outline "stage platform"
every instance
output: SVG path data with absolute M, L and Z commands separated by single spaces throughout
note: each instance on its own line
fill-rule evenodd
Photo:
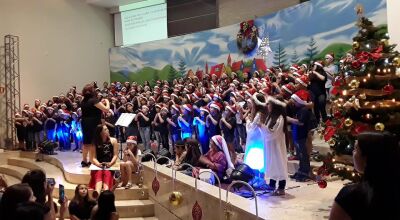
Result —
M 173 189 L 171 174 L 171 169 L 164 166 L 158 165 L 156 174 L 152 161 L 144 164 L 144 184 L 142 188 L 138 187 L 140 176 L 134 175 L 134 187 L 128 190 L 120 189 L 115 190 L 117 208 L 122 218 L 129 219 L 192 219 L 192 206 L 197 200 L 202 208 L 203 219 L 226 219 L 226 206 L 231 214 L 230 219 L 256 219 L 254 199 L 247 199 L 231 193 L 229 195 L 229 206 L 225 201 L 226 190 L 221 189 L 222 203 L 219 199 L 219 188 L 198 180 L 198 190 L 195 189 L 195 179 L 178 172 L 174 190 L 182 192 L 184 202 L 178 207 L 170 204 L 168 198 Z M 300 183 L 289 180 L 287 184 L 286 196 L 282 197 L 272 197 L 267 194 L 257 196 L 259 215 L 261 219 L 328 219 L 330 208 L 335 197 L 345 182 L 339 181 L 330 181 L 325 189 L 321 189 L 314 182 Z M 72 198 L 76 184 L 89 182 L 90 177 L 88 168 L 80 168 L 81 154 L 77 152 L 57 152 L 59 155 L 49 156 L 44 156 L 44 162 L 35 162 L 36 154 L 31 152 L 6 151 L 0 154 L 0 173 L 5 174 L 11 184 L 18 182 L 27 171 L 33 169 L 43 169 L 49 177 L 55 178 L 58 183 L 64 184 L 68 198 Z M 160 183 L 158 193 L 154 190 L 153 185 L 155 175 Z M 58 197 L 58 184 L 54 192 L 55 199 Z M 221 188 L 226 188 L 226 184 Z

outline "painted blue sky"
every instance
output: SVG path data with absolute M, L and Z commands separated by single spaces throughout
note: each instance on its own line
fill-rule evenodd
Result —
M 292 55 L 295 49 L 299 57 L 303 57 L 311 37 L 313 36 L 320 51 L 332 43 L 352 43 L 352 37 L 358 32 L 355 26 L 356 16 L 354 9 L 358 2 L 364 6 L 366 15 L 377 25 L 387 23 L 386 0 L 313 0 L 308 2 L 285 9 L 273 14 L 257 18 L 255 23 L 259 29 L 260 37 L 269 37 L 272 50 L 276 49 L 279 42 L 284 46 L 287 54 Z M 230 53 L 233 61 L 247 58 L 237 52 L 236 35 L 239 29 L 239 24 L 236 24 L 220 28 L 162 40 L 133 45 L 128 47 L 110 49 L 110 69 L 114 72 L 135 72 L 147 66 L 159 69 L 170 63 L 176 68 L 178 63 L 181 59 L 185 61 L 188 68 L 195 69 L 199 68 L 203 69 L 206 61 L 211 65 L 224 62 Z M 272 63 L 273 59 L 271 53 L 268 58 L 268 64 Z

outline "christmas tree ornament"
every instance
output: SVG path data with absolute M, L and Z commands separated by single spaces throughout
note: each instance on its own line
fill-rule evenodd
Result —
M 347 118 L 344 123 L 346 127 L 348 127 L 352 126 L 353 122 L 353 120 L 349 118 Z
M 396 67 L 400 67 L 400 56 L 398 56 L 394 58 L 392 62 Z
M 359 81 L 355 79 L 354 79 L 350 81 L 349 86 L 353 89 L 355 89 L 359 87 L 360 81 Z
M 197 201 L 196 201 L 192 208 L 192 216 L 193 220 L 201 220 L 202 218 L 202 209 L 200 205 L 199 205 Z
M 388 39 L 381 39 L 381 41 L 380 41 L 383 46 L 388 46 L 389 44 L 389 43 Z
M 154 177 L 153 181 L 152 182 L 152 189 L 155 195 L 157 195 L 158 192 L 160 188 L 160 184 L 157 178 L 158 177 Z
M 358 50 L 360 47 L 360 43 L 358 41 L 354 41 L 353 44 L 353 49 Z
M 375 130 L 380 131 L 384 131 L 385 127 L 383 123 L 376 123 L 375 126 Z
M 169 197 L 169 201 L 171 205 L 176 206 L 180 205 L 181 204 L 183 200 L 182 193 L 177 191 L 175 191 L 171 193 Z
M 337 119 L 341 117 L 342 115 L 340 111 L 336 111 L 334 114 L 334 117 Z
M 319 180 L 317 183 L 320 188 L 323 189 L 327 187 L 327 181 L 325 180 Z
M 333 147 L 334 145 L 335 147 L 336 142 L 333 138 L 328 141 L 329 146 Z
M 366 98 L 366 94 L 365 93 L 361 93 L 361 95 L 360 93 L 358 97 L 363 100 L 367 99 Z
M 392 94 L 394 91 L 394 86 L 390 84 L 388 84 L 384 86 L 383 89 L 384 93 L 388 95 Z

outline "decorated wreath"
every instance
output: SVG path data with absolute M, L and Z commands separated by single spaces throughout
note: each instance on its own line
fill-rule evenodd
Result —
M 245 21 L 240 23 L 240 29 L 237 35 L 237 44 L 238 48 L 242 53 L 247 54 L 251 52 L 256 48 L 258 41 L 258 30 L 257 28 L 254 24 L 254 20 L 248 20 L 250 21 Z

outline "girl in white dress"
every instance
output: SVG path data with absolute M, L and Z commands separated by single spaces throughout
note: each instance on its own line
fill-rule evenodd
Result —
M 250 113 L 248 117 L 246 117 L 246 130 L 247 134 L 245 152 L 244 163 L 248 165 L 252 168 L 264 173 L 265 169 L 264 144 L 265 125 L 266 113 L 266 100 L 263 94 L 258 93 L 254 93 L 251 98 L 248 102 Z
M 285 137 L 287 126 L 285 109 L 286 105 L 283 101 L 277 99 L 270 96 L 267 99 L 267 103 L 268 115 L 266 120 L 265 133 L 265 139 L 264 143 L 265 148 L 264 152 L 265 162 L 265 177 L 270 179 L 270 183 L 269 186 L 274 189 L 276 188 L 276 181 L 279 181 L 278 185 L 278 189 L 271 194 L 274 196 L 281 196 L 285 195 L 285 191 L 286 181 L 288 173 L 287 162 L 287 153 Z

